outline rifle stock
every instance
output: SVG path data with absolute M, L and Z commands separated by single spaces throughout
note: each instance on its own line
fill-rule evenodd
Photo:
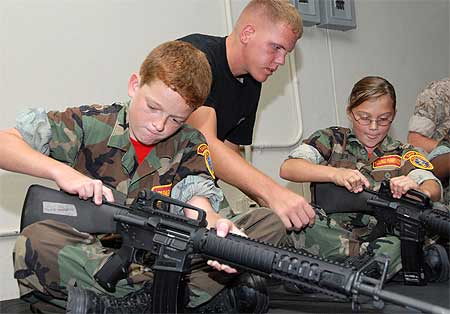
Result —
M 177 283 L 173 285 L 165 283 L 163 293 L 158 288 L 159 271 L 183 274 L 190 272 L 190 263 L 193 256 L 200 255 L 205 258 L 212 259 L 271 278 L 293 283 L 339 298 L 351 299 L 356 310 L 359 294 L 372 296 L 375 304 L 383 300 L 431 313 L 450 313 L 447 309 L 391 292 L 382 289 L 389 261 L 379 256 L 370 263 L 377 263 L 383 270 L 383 277 L 379 280 L 366 276 L 362 269 L 358 270 L 348 265 L 332 262 L 313 255 L 290 249 L 277 247 L 270 244 L 232 234 L 219 238 L 214 229 L 206 229 L 206 217 L 202 210 L 170 198 L 159 196 L 146 192 L 140 196 L 136 203 L 129 207 L 112 204 L 97 206 L 89 201 L 84 201 L 66 193 L 35 185 L 30 187 L 24 206 L 22 228 L 32 223 L 47 219 L 52 219 L 66 223 L 72 223 L 81 231 L 98 233 L 93 223 L 85 223 L 86 219 L 101 215 L 101 219 L 93 218 L 96 222 L 101 221 L 97 227 L 107 224 L 108 228 L 117 227 L 114 231 L 122 236 L 122 248 L 108 260 L 100 271 L 95 276 L 99 284 L 108 291 L 113 291 L 117 281 L 127 275 L 128 265 L 132 263 L 148 263 L 140 252 L 150 253 L 153 257 L 150 262 L 155 274 L 153 289 L 153 313 L 183 312 L 184 296 L 167 289 L 174 286 L 180 291 L 184 291 Z M 155 199 L 159 202 L 166 202 L 197 210 L 199 214 L 196 220 L 173 215 L 158 208 Z M 43 202 L 53 202 L 75 206 L 78 214 L 77 219 L 64 217 L 60 214 L 45 212 Z M 163 294 L 171 294 L 171 299 Z M 31 214 L 31 218 L 24 217 Z M 175 276 L 175 280 L 182 280 Z
M 75 196 L 43 186 L 37 184 L 29 186 L 22 209 L 20 230 L 22 231 L 26 226 L 39 221 L 50 219 L 65 223 L 74 227 L 81 231 L 91 233 L 113 233 L 117 231 L 117 223 L 113 219 L 114 215 L 121 211 L 128 211 L 126 207 L 116 204 L 105 203 L 99 206 L 95 205 L 92 201 L 84 201 Z

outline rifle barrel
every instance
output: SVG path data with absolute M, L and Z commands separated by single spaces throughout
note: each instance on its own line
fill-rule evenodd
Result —
M 374 296 L 384 301 L 386 301 L 403 306 L 404 306 L 419 310 L 425 313 L 440 314 L 450 314 L 450 310 L 440 306 L 435 305 L 425 302 L 393 292 L 385 290 L 380 290 L 375 287 L 361 283 L 356 289 L 358 291 L 368 296 Z

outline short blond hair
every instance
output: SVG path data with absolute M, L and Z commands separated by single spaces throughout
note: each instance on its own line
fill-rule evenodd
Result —
M 287 0 L 251 0 L 246 6 L 243 10 L 237 22 L 237 26 L 238 25 L 242 17 L 252 14 L 256 14 L 261 13 L 265 17 L 269 19 L 273 24 L 279 23 L 283 23 L 290 27 L 293 33 L 297 35 L 297 38 L 301 38 L 303 31 L 303 25 L 301 17 L 297 9 Z
M 205 54 L 189 43 L 181 41 L 169 41 L 158 46 L 151 51 L 142 64 L 140 70 L 141 81 L 140 85 L 148 84 L 149 85 L 156 79 L 160 80 L 170 88 L 178 93 L 186 102 L 188 106 L 195 110 L 203 104 L 209 94 L 212 82 L 212 76 L 210 66 Z

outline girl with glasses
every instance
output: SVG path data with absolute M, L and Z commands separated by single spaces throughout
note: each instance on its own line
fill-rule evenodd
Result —
M 441 184 L 431 171 L 433 166 L 422 153 L 410 145 L 391 138 L 388 134 L 396 113 L 396 95 L 393 86 L 383 77 L 370 76 L 362 79 L 355 84 L 350 95 L 346 112 L 352 128 L 338 127 L 330 127 L 314 133 L 290 153 L 288 159 L 283 162 L 279 173 L 282 178 L 295 182 L 332 182 L 339 186 L 343 186 L 353 193 L 360 193 L 364 188 L 377 190 L 382 180 L 389 179 L 393 197 L 399 198 L 410 189 L 419 190 L 426 194 L 434 201 L 441 199 Z M 399 239 L 394 236 L 387 236 L 368 243 L 366 239 L 376 222 L 375 217 L 359 214 L 334 214 L 331 225 L 317 221 L 314 227 L 299 232 L 293 237 L 295 246 L 325 257 L 340 259 L 351 256 L 356 256 L 369 252 L 377 254 L 384 253 L 392 258 L 388 276 L 392 277 L 401 268 Z

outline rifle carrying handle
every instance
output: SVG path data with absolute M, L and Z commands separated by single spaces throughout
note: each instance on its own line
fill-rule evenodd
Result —
M 431 206 L 431 200 L 429 196 L 419 190 L 411 189 L 407 191 L 406 196 L 411 196 L 415 197 L 420 200 L 420 204 L 425 208 L 427 208 Z M 414 199 L 409 198 L 409 200 L 415 201 L 414 200 Z

